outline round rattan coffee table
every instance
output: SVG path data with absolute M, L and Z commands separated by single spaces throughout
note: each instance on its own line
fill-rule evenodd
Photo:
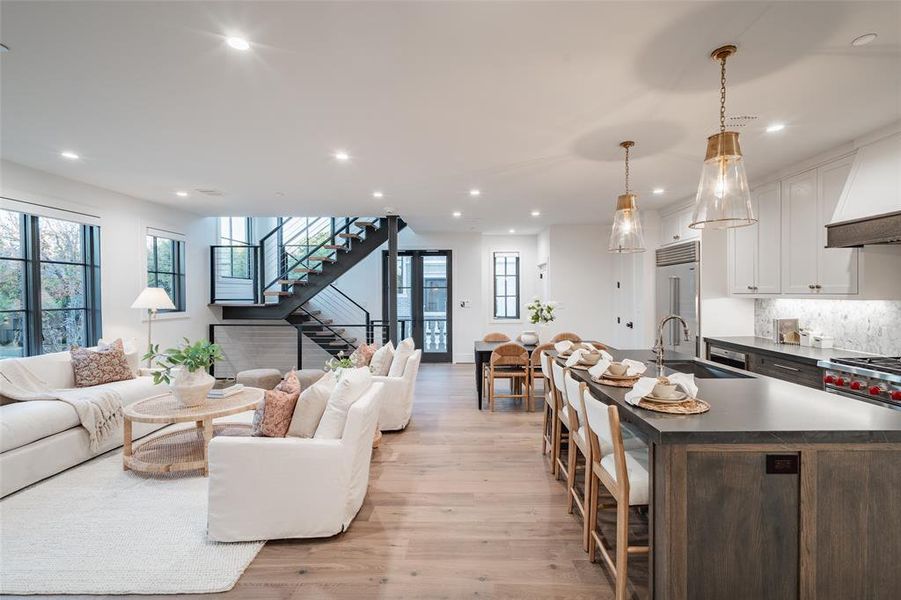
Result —
M 208 444 L 214 435 L 250 435 L 250 426 L 242 424 L 229 424 L 213 425 L 213 419 L 236 414 L 255 409 L 264 396 L 264 391 L 256 388 L 246 388 L 236 394 L 222 399 L 208 399 L 203 405 L 195 407 L 184 407 L 169 393 L 139 401 L 124 408 L 124 430 L 123 469 L 148 473 L 167 473 L 181 471 L 202 470 L 204 476 L 208 476 Z M 195 427 L 160 435 L 138 445 L 133 445 L 132 422 L 169 424 L 195 422 Z

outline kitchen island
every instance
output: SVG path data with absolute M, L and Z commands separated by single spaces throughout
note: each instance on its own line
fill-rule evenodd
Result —
M 710 404 L 710 411 L 701 415 L 683 416 L 655 413 L 624 402 L 626 390 L 592 383 L 584 371 L 573 371 L 574 376 L 587 382 L 596 399 L 620 406 L 621 420 L 647 442 L 650 452 L 651 479 L 650 520 L 651 597 L 664 599 L 763 598 L 841 599 L 897 597 L 901 588 L 901 569 L 894 563 L 901 552 L 901 441 L 901 412 L 704 361 L 697 361 L 700 376 L 708 364 L 720 378 L 696 378 L 699 397 Z M 650 350 L 614 352 L 615 357 L 649 361 Z

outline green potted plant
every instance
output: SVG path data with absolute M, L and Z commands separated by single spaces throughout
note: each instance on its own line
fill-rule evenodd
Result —
M 161 353 L 158 345 L 151 346 L 144 359 L 155 362 L 156 369 L 153 373 L 154 384 L 166 383 L 179 403 L 187 407 L 199 406 L 206 401 L 208 393 L 215 383 L 215 379 L 207 370 L 218 360 L 224 359 L 220 347 L 206 340 L 202 340 L 192 343 L 186 338 L 178 348 L 170 348 Z

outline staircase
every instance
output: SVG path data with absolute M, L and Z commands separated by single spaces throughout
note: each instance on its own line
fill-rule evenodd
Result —
M 374 321 L 363 307 L 334 286 L 333 282 L 388 240 L 388 218 L 345 217 L 341 218 L 284 218 L 254 246 L 212 246 L 212 304 L 222 306 L 222 320 L 259 320 L 271 322 L 283 321 L 293 325 L 298 333 L 298 356 L 302 345 L 311 342 L 329 355 L 349 354 L 361 343 L 384 338 L 386 327 L 379 321 Z M 398 219 L 398 232 L 407 224 Z M 243 277 L 229 276 L 238 271 Z M 240 266 L 235 267 L 236 255 Z

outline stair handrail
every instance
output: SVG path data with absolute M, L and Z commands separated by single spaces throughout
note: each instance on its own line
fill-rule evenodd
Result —
M 324 241 L 312 249 L 304 256 L 288 266 L 271 281 L 265 284 L 262 289 L 265 290 L 274 285 L 281 279 L 287 279 L 288 274 L 294 269 L 305 262 L 308 262 L 310 257 L 314 255 L 328 244 L 334 244 L 337 234 L 346 232 L 350 227 L 350 225 L 356 221 L 359 217 L 348 217 L 346 223 L 337 230 L 333 230 L 330 236 Z M 329 250 L 329 254 L 335 252 L 334 250 Z

